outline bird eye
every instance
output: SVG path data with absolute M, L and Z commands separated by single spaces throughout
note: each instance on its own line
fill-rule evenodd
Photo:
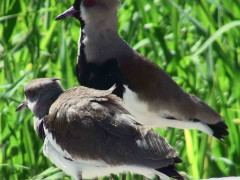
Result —
M 33 91 L 29 90 L 25 91 L 25 94 L 27 97 L 32 96 L 34 95 Z
M 96 0 L 86 0 L 84 1 L 83 2 L 84 6 L 88 7 L 92 7 L 96 5 Z

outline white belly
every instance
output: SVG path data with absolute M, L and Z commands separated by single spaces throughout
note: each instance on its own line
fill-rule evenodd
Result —
M 54 164 L 59 168 L 65 172 L 67 174 L 75 178 L 76 179 L 78 179 L 78 176 L 81 175 L 82 169 L 78 164 L 73 161 L 70 161 L 64 158 L 64 156 L 55 149 L 50 142 L 47 136 L 44 141 L 44 145 L 43 152 L 46 157 Z

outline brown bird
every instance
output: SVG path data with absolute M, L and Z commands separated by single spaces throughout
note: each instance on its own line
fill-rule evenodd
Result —
M 68 16 L 72 16 L 80 20 L 82 26 L 81 31 L 81 35 L 78 58 L 76 67 L 78 80 L 83 86 L 105 90 L 116 84 L 117 88 L 113 92 L 119 97 L 123 98 L 125 107 L 135 116 L 139 123 L 150 126 L 161 127 L 171 127 L 183 129 L 197 129 L 221 139 L 228 134 L 228 128 L 219 114 L 197 97 L 186 92 L 170 77 L 159 67 L 155 64 L 135 51 L 119 36 L 117 27 L 117 11 L 120 0 L 76 0 L 72 8 L 55 18 L 58 20 Z
M 176 152 L 165 140 L 150 129 L 136 122 L 129 112 L 121 105 L 121 99 L 112 94 L 114 87 L 108 90 L 97 90 L 84 87 L 75 87 L 64 91 L 57 79 L 44 78 L 33 80 L 26 85 L 25 92 L 26 100 L 23 101 L 16 110 L 18 111 L 27 107 L 34 113 L 34 126 L 36 131 L 40 138 L 44 140 L 44 145 L 43 152 L 52 162 L 66 173 L 77 179 L 88 178 L 92 178 L 127 171 L 134 173 L 142 174 L 150 178 L 155 174 L 163 178 L 171 177 L 180 180 L 184 179 L 175 168 L 175 163 L 179 163 L 183 161 L 178 157 Z

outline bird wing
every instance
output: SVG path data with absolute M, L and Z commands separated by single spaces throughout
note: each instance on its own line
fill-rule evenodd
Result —
M 79 87 L 62 94 L 51 107 L 49 114 L 44 119 L 44 125 L 47 132 L 46 136 L 51 132 L 53 144 L 57 144 L 65 155 L 71 159 L 98 160 L 100 159 L 109 164 L 114 165 L 120 162 L 121 163 L 139 164 L 156 168 L 163 167 L 166 165 L 173 164 L 176 157 L 176 151 L 162 138 L 156 134 L 150 129 L 145 128 L 141 125 L 136 123 L 133 118 L 121 105 L 120 99 L 109 93 L 113 90 L 101 91 L 90 89 L 92 95 L 89 93 L 83 91 L 83 87 Z
M 122 75 L 123 81 L 128 87 L 129 89 L 137 95 L 137 99 L 141 102 L 147 104 L 150 111 L 159 114 L 161 117 L 174 120 L 200 122 L 208 125 L 213 131 L 214 135 L 220 138 L 224 135 L 228 134 L 227 130 L 227 126 L 222 122 L 222 117 L 215 111 L 201 100 L 195 96 L 187 93 L 170 77 L 159 67 L 155 64 L 144 57 L 138 54 L 134 54 L 131 58 L 119 60 L 119 68 Z

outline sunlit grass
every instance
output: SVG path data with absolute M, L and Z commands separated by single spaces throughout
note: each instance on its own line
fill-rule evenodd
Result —
M 164 130 L 156 130 L 168 139 L 169 143 L 178 149 L 179 155 L 185 161 L 177 168 L 190 178 L 201 178 L 240 175 L 240 134 L 239 130 L 240 106 L 240 10 L 240 0 L 227 1 L 223 0 L 201 0 L 197 1 L 187 0 L 157 0 L 143 1 L 125 0 L 119 11 L 119 31 L 123 38 L 136 50 L 161 66 L 182 87 L 188 92 L 195 94 L 221 113 L 229 127 L 230 134 L 223 143 L 197 131 L 168 129 Z M 16 114 L 15 109 L 23 98 L 23 87 L 29 80 L 39 77 L 60 77 L 65 88 L 69 88 L 79 84 L 74 76 L 79 32 L 79 23 L 75 20 L 70 18 L 60 22 L 55 22 L 54 17 L 72 5 L 70 1 L 38 0 L 33 1 L 27 0 L 22 1 L 14 0 L 1 0 L 0 5 L 0 179 L 6 180 L 39 179 L 47 178 L 51 179 L 64 178 L 64 174 L 53 166 L 42 154 L 42 142 L 37 137 L 33 129 L 32 120 L 32 114 L 27 110 Z M 127 179 L 132 179 L 132 175 L 127 175 Z M 113 176 L 115 180 L 122 176 Z M 141 180 L 140 175 L 134 178 Z

